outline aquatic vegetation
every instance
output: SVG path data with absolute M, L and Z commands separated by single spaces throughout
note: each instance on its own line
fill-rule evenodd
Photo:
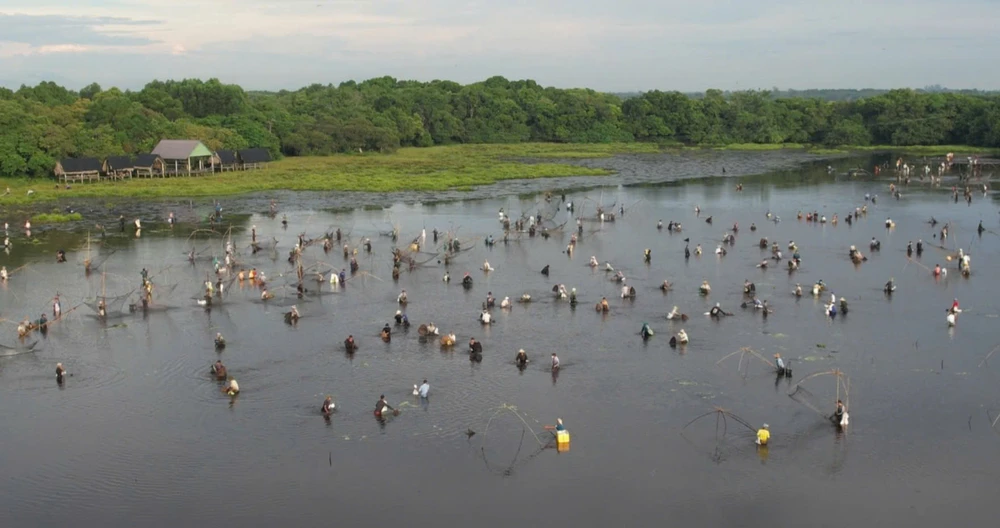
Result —
M 753 151 L 766 151 L 788 149 L 804 149 L 810 146 L 798 143 L 766 143 L 762 144 L 756 143 L 734 143 L 713 147 L 717 150 L 730 150 Z
M 844 146 L 839 148 L 846 150 L 859 152 L 884 151 L 889 151 L 912 155 L 943 156 L 948 153 L 961 154 L 987 154 L 994 155 L 998 153 L 997 148 L 989 148 L 966 145 L 919 145 L 903 146 L 875 145 L 873 146 Z
M 818 155 L 843 155 L 850 154 L 851 150 L 847 147 L 843 148 L 828 148 L 822 147 L 820 148 L 813 148 L 809 149 L 810 153 Z
M 580 159 L 600 158 L 623 154 L 640 154 L 657 153 L 674 145 L 660 145 L 653 143 L 629 143 L 571 144 L 529 143 L 525 144 L 501 145 L 492 145 L 488 147 L 513 151 L 509 155 L 513 157 L 547 158 Z
M 829 359 L 829 357 L 827 356 L 818 356 L 812 355 L 814 356 L 808 356 L 800 358 L 799 357 L 800 361 L 809 361 L 807 362 L 819 361 Z
M 53 211 L 52 213 L 42 213 L 32 216 L 31 221 L 35 224 L 43 224 L 64 223 L 68 222 L 81 221 L 83 218 L 81 214 L 76 212 L 70 213 L 61 213 L 57 211 Z

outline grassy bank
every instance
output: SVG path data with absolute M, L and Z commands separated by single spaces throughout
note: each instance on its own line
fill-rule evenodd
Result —
M 875 146 L 853 147 L 840 147 L 848 151 L 862 152 L 889 151 L 900 154 L 927 156 L 943 156 L 950 152 L 956 155 L 986 155 L 991 156 L 1000 155 L 1000 149 L 962 145 L 919 146 Z
M 71 189 L 56 188 L 53 180 L 34 180 L 20 179 L 0 180 L 0 187 L 10 187 L 12 194 L 0 198 L 0 204 L 22 204 L 64 198 L 127 198 L 210 197 L 276 190 L 315 191 L 364 191 L 368 192 L 463 190 L 504 180 L 607 175 L 612 172 L 602 169 L 585 168 L 557 162 L 525 163 L 522 158 L 587 158 L 604 157 L 626 152 L 656 152 L 657 146 L 632 144 L 588 145 L 532 144 L 504 145 L 460 145 L 423 148 L 404 148 L 393 154 L 341 155 L 322 157 L 295 157 L 273 162 L 267 170 L 218 174 L 207 176 L 144 179 L 110 182 L 72 184 Z M 36 191 L 32 197 L 26 196 L 29 189 Z
M 559 163 L 558 159 L 600 158 L 621 154 L 653 153 L 681 146 L 644 143 L 612 144 L 560 144 L 525 143 L 493 145 L 459 145 L 401 149 L 394 154 L 338 155 L 323 157 L 294 157 L 272 163 L 267 170 L 163 179 L 148 179 L 73 185 L 71 189 L 56 188 L 54 180 L 0 179 L 0 188 L 10 187 L 11 194 L 0 197 L 0 205 L 24 205 L 62 198 L 136 198 L 141 199 L 191 197 L 211 197 L 278 190 L 309 191 L 359 191 L 374 192 L 464 190 L 505 180 L 608 175 L 611 171 Z M 746 151 L 766 151 L 784 149 L 805 149 L 811 152 L 828 155 L 886 150 L 911 155 L 942 155 L 948 152 L 994 154 L 995 150 L 960 146 L 914 147 L 873 146 L 867 147 L 816 148 L 799 144 L 734 144 L 725 146 L 683 147 Z M 36 191 L 31 197 L 27 195 L 28 189 Z
M 856 146 L 845 145 L 833 147 L 793 143 L 761 144 L 733 144 L 710 147 L 717 150 L 758 151 L 769 151 L 791 149 L 806 150 L 811 153 L 824 155 L 878 152 L 892 152 L 900 155 L 927 156 L 943 156 L 949 152 L 959 155 L 959 154 L 1000 155 L 1000 149 L 959 145 L 921 146 L 894 146 L 890 145 Z
M 492 148 L 509 151 L 508 157 L 534 158 L 543 159 L 549 158 L 576 159 L 589 159 L 607 157 L 622 154 L 645 154 L 662 152 L 662 147 L 672 147 L 677 145 L 660 146 L 654 143 L 623 143 L 601 144 L 553 144 L 531 143 L 527 144 L 481 146 L 479 147 Z
M 791 149 L 797 149 L 801 150 L 810 148 L 810 146 L 796 143 L 774 143 L 766 144 L 744 143 L 739 144 L 717 145 L 711 148 L 718 150 L 754 151 L 769 151 Z

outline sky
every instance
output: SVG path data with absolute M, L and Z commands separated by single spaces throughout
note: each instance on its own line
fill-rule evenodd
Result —
M 251 89 L 285 89 L 385 76 L 426 81 L 442 78 L 468 84 L 498 75 L 511 79 L 533 79 L 546 86 L 591 88 L 603 91 L 681 90 L 783 88 L 887 88 L 941 85 L 953 88 L 1000 89 L 1000 31 L 1000 0 L 696 0 L 77 0 L 0 0 L 0 85 L 14 88 L 47 80 L 75 89 L 96 81 L 104 88 L 138 89 L 152 79 L 215 78 Z

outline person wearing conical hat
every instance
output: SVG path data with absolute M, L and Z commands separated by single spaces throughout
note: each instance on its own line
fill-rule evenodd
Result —
M 515 357 L 515 364 L 519 367 L 525 367 L 529 360 L 527 355 L 524 349 L 520 349 Z

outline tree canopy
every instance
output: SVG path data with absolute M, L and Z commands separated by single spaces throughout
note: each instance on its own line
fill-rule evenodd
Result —
M 152 81 L 139 91 L 106 90 L 94 83 L 76 92 L 47 81 L 13 91 L 0 88 L 0 176 L 41 176 L 50 174 L 55 160 L 65 157 L 134 154 L 150 151 L 161 138 L 197 138 L 213 149 L 266 148 L 275 156 L 323 155 L 348 152 L 390 152 L 402 146 L 420 147 L 458 143 L 581 142 L 596 143 L 640 141 L 667 144 L 799 143 L 821 145 L 929 145 L 958 144 L 1000 148 L 1000 95 L 978 92 L 894 90 L 829 101 L 816 91 L 792 92 L 707 90 L 704 94 L 652 91 L 622 96 L 588 90 L 544 87 L 531 80 L 512 81 L 498 76 L 468 86 L 449 81 L 416 82 L 384 77 L 335 85 L 314 84 L 294 91 L 254 92 L 216 80 Z

